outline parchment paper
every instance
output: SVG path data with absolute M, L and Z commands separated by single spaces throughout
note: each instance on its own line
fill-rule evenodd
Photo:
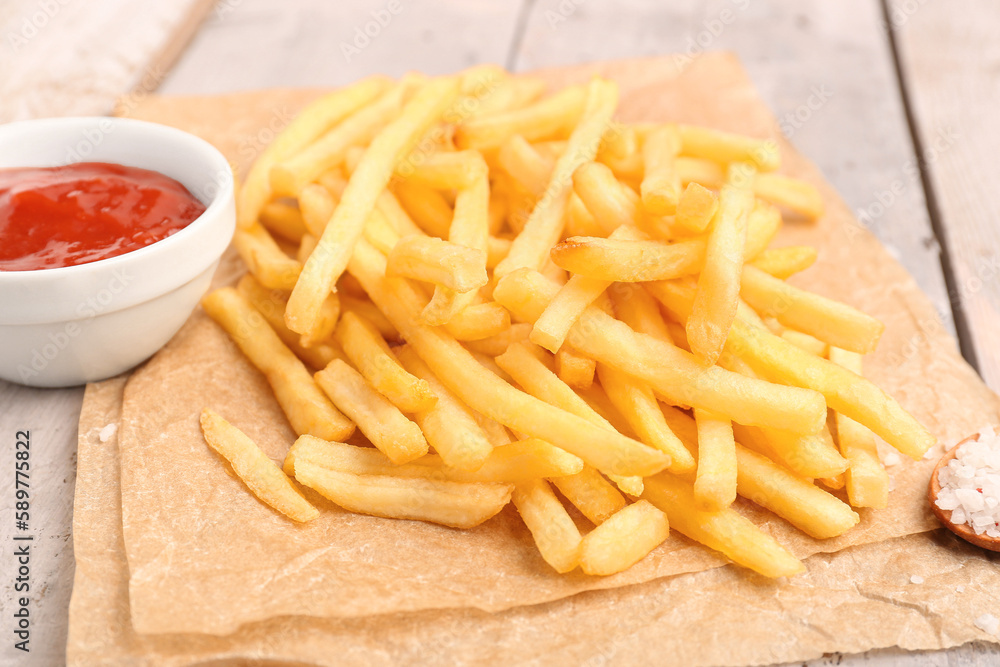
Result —
M 719 565 L 722 560 L 677 535 L 631 571 L 605 579 L 556 576 L 537 556 L 527 533 L 509 512 L 467 534 L 418 523 L 389 522 L 328 509 L 321 521 L 296 528 L 251 498 L 201 442 L 196 415 L 203 405 L 211 405 L 255 438 L 277 461 L 293 439 L 262 379 L 214 326 L 198 313 L 161 354 L 131 377 L 125 390 L 121 436 L 123 537 L 130 570 L 131 622 L 139 633 L 227 633 L 241 625 L 283 615 L 358 616 L 450 607 L 498 610 L 565 597 L 588 588 L 618 586 Z M 856 222 L 810 164 L 784 147 L 785 171 L 811 179 L 822 187 L 831 212 L 816 226 L 788 226 L 780 242 L 820 244 L 821 259 L 801 283 L 857 305 L 887 322 L 887 332 L 868 373 L 947 443 L 997 419 L 997 400 L 961 360 L 928 303 L 905 272 Z M 678 75 L 672 59 L 631 61 L 545 72 L 557 86 L 599 71 L 620 81 L 623 118 L 691 121 L 761 135 L 773 132 L 773 121 L 732 56 L 710 54 Z M 171 123 L 203 135 L 238 160 L 252 158 L 249 140 L 280 111 L 287 116 L 316 93 L 273 91 L 216 98 L 152 99 L 135 111 L 139 117 Z M 764 527 L 800 555 L 927 530 L 933 524 L 921 501 L 930 462 L 891 468 L 896 486 L 891 510 L 867 513 L 861 526 L 841 539 L 821 543 L 799 536 L 780 520 L 771 518 Z M 782 584 L 763 583 L 743 570 L 726 568 L 696 577 L 730 577 L 719 590 L 741 585 L 778 587 L 780 598 L 815 586 L 824 605 L 830 592 L 812 582 L 815 572 Z M 579 596 L 535 610 L 585 608 L 589 599 L 629 599 L 627 593 L 690 578 L 682 577 L 617 591 Z M 707 595 L 701 603 L 684 602 L 684 612 L 700 618 L 715 615 L 718 602 Z M 775 596 L 772 590 L 758 605 L 751 593 L 736 611 L 766 607 Z M 879 553 L 859 577 L 871 578 L 887 560 Z M 454 613 L 461 618 L 505 618 L 467 609 Z M 585 625 L 566 617 L 564 621 L 571 635 Z M 893 644 L 898 639 L 881 637 L 870 646 Z M 788 622 L 801 625 L 801 618 L 792 612 Z
M 616 664 L 700 667 L 704 665 L 746 665 L 809 659 L 833 651 L 854 652 L 893 645 L 909 649 L 945 648 L 974 640 L 998 641 L 973 625 L 981 613 L 997 613 L 995 592 L 1000 581 L 997 557 L 959 541 L 942 529 L 812 557 L 806 561 L 810 571 L 787 584 L 770 582 L 732 566 L 610 590 L 590 592 L 555 602 L 492 614 L 472 609 L 419 612 L 350 619 L 280 618 L 248 625 L 226 638 L 202 634 L 139 635 L 131 624 L 128 595 L 128 572 L 122 533 L 117 436 L 102 444 L 97 434 L 106 424 L 115 422 L 120 412 L 124 378 L 89 386 L 81 416 L 73 543 L 77 564 L 71 607 L 67 660 L 69 667 L 224 665 L 264 664 L 350 666 L 453 664 Z M 925 578 L 920 585 L 908 581 L 914 574 Z

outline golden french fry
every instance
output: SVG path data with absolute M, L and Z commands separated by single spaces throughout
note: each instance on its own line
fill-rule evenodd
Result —
M 622 226 L 638 226 L 642 221 L 638 198 L 633 191 L 619 182 L 610 168 L 601 163 L 591 162 L 581 165 L 573 174 L 574 192 L 580 199 L 602 232 L 601 236 L 605 236 Z
M 474 148 L 480 150 L 498 148 L 512 135 L 521 135 L 530 142 L 556 136 L 579 124 L 578 120 L 585 111 L 587 92 L 583 86 L 571 86 L 527 106 L 503 112 L 473 117 L 460 124 L 456 130 L 455 141 L 459 148 Z
M 598 368 L 598 375 L 606 394 L 619 413 L 626 419 L 641 441 L 662 451 L 671 457 L 670 471 L 680 473 L 695 469 L 695 460 L 667 424 L 654 393 L 649 386 L 617 369 L 601 363 Z
M 610 282 L 643 282 L 670 279 L 698 273 L 705 266 L 706 242 L 702 239 L 685 240 L 674 243 L 656 240 L 639 240 L 585 237 L 571 237 L 551 249 L 552 262 L 578 276 Z
M 341 360 L 335 360 L 315 375 L 316 381 L 337 407 L 350 417 L 369 440 L 395 463 L 405 463 L 428 453 L 428 444 L 418 426 L 403 415 L 397 408 L 371 386 L 360 373 Z
M 468 105 L 471 107 L 469 118 L 483 117 L 490 115 L 522 108 L 536 101 L 545 91 L 546 85 L 543 80 L 530 77 L 518 76 L 503 78 L 499 81 L 491 82 L 481 94 L 475 96 L 476 103 Z
M 679 198 L 676 208 L 675 222 L 677 226 L 689 232 L 696 233 L 704 233 L 718 208 L 718 198 L 712 191 L 696 182 L 690 182 Z
M 497 514 L 510 500 L 512 486 L 507 484 L 481 484 L 379 475 L 357 475 L 328 469 L 306 460 L 297 460 L 294 467 L 297 481 L 313 489 L 334 503 L 350 511 L 383 517 L 426 521 L 457 528 L 473 528 Z
M 360 108 L 300 151 L 288 156 L 274 164 L 269 171 L 269 181 L 272 189 L 277 195 L 298 196 L 307 185 L 314 182 L 325 172 L 340 165 L 344 160 L 347 150 L 353 147 L 367 145 L 383 127 L 399 114 L 404 96 L 413 89 L 418 82 L 415 78 L 409 77 L 396 84 L 365 106 Z
M 467 187 L 461 190 L 456 197 L 454 213 L 449 231 L 448 239 L 452 243 L 485 253 L 485 261 L 481 267 L 483 274 L 490 267 L 489 204 L 489 190 L 488 169 L 484 160 L 476 154 L 478 158 L 473 169 L 474 177 Z M 440 325 L 449 322 L 461 311 L 473 304 L 476 296 L 476 291 L 459 292 L 439 285 L 421 316 L 430 325 Z
M 669 520 L 670 527 L 692 539 L 722 553 L 736 563 L 768 577 L 792 576 L 805 570 L 804 565 L 769 535 L 765 534 L 750 521 L 730 508 L 711 512 L 699 509 L 691 485 L 669 474 L 661 474 L 647 479 L 643 498 L 664 512 Z
M 413 376 L 404 369 L 376 328 L 356 313 L 346 311 L 337 325 L 335 336 L 344 352 L 361 374 L 375 389 L 402 411 L 412 413 L 431 409 L 437 401 L 435 393 L 427 382 Z
M 286 202 L 278 201 L 271 201 L 263 207 L 260 214 L 260 222 L 266 229 L 282 238 L 292 242 L 298 243 L 307 231 L 299 208 Z
M 550 480 L 563 495 L 585 516 L 595 525 L 599 525 L 626 506 L 627 502 L 624 496 L 593 467 L 585 466 L 581 471 L 573 475 L 558 477 Z
M 766 331 L 737 320 L 730 333 L 727 349 L 732 354 L 745 360 L 761 375 L 790 385 L 810 388 L 824 395 L 829 407 L 861 423 L 901 452 L 917 460 L 935 443 L 935 437 L 893 399 L 871 382 L 844 368 L 806 352 Z
M 200 417 L 201 428 L 208 445 L 229 462 L 237 475 L 258 499 L 296 522 L 307 522 L 319 516 L 318 510 L 306 500 L 288 477 L 281 470 L 251 439 L 212 410 L 204 408 Z
M 847 305 L 790 285 L 753 266 L 747 266 L 743 268 L 740 292 L 743 299 L 764 317 L 774 317 L 783 325 L 811 335 L 832 345 L 863 354 L 873 352 L 885 327 L 880 321 Z
M 791 246 L 764 250 L 752 261 L 751 265 L 775 277 L 783 280 L 810 267 L 816 261 L 818 253 L 816 248 L 811 246 Z
M 501 146 L 498 155 L 498 161 L 503 169 L 526 190 L 535 196 L 540 197 L 544 192 L 549 181 L 555 162 L 540 154 L 522 135 L 513 135 Z
M 366 220 L 375 207 L 380 193 L 385 188 L 396 165 L 405 158 L 421 136 L 456 99 L 459 91 L 457 78 L 445 77 L 428 82 L 404 108 L 402 113 L 375 137 L 354 171 L 341 199 L 324 231 L 316 250 L 311 254 L 292 292 L 286 312 L 286 323 L 290 329 L 299 333 L 307 333 L 315 327 L 318 307 L 346 267 L 355 244 L 362 236 Z
M 602 226 L 598 223 L 595 217 L 591 214 L 578 195 L 574 192 L 570 196 L 566 213 L 566 221 L 564 233 L 565 237 L 578 236 L 598 236 L 605 233 Z
M 629 568 L 647 555 L 667 538 L 669 531 L 669 523 L 666 515 L 647 501 L 639 500 L 614 514 L 583 538 L 580 559 L 580 567 L 586 574 L 603 576 L 613 574 Z
M 575 474 L 584 468 L 581 460 L 541 440 L 528 439 L 493 449 L 477 470 L 467 471 L 448 465 L 441 456 L 430 454 L 408 463 L 396 465 L 378 449 L 322 440 L 311 436 L 300 436 L 289 451 L 285 461 L 285 471 L 293 476 L 295 463 L 299 460 L 306 460 L 325 468 L 360 475 L 377 475 L 420 478 L 462 482 L 489 483 L 511 483 L 547 477 L 557 477 Z
M 849 500 L 852 506 L 863 507 L 885 508 L 888 504 L 889 478 L 879 458 L 874 437 L 871 431 L 848 417 L 839 413 L 835 413 L 837 439 L 841 453 L 850 463 L 845 475 L 845 483 Z M 829 360 L 853 372 L 861 376 L 862 368 L 862 355 L 835 347 L 829 347 Z
M 546 191 L 532 211 L 522 231 L 514 240 L 509 255 L 494 269 L 494 275 L 499 278 L 519 268 L 526 267 L 541 269 L 548 257 L 549 250 L 560 238 L 564 222 L 564 215 L 571 188 L 571 176 L 579 166 L 593 160 L 604 132 L 617 104 L 618 98 L 617 84 L 596 78 L 588 84 L 585 110 L 570 137 L 566 150 L 557 161 Z
M 728 419 L 697 408 L 695 414 L 698 436 L 698 456 L 697 471 L 693 489 L 695 499 L 700 509 L 713 511 L 728 507 L 735 500 L 737 492 L 737 456 L 732 424 Z
M 302 270 L 302 266 L 298 261 L 287 256 L 266 230 L 258 224 L 254 224 L 247 228 L 237 230 L 233 238 L 233 244 L 250 271 L 262 285 L 271 289 L 289 290 L 293 288 Z
M 579 354 L 570 348 L 563 346 L 555 355 L 555 363 L 556 373 L 562 381 L 571 386 L 586 389 L 593 384 L 596 368 L 595 361 Z
M 681 124 L 678 128 L 682 144 L 681 151 L 682 155 L 709 159 L 719 163 L 746 162 L 754 165 L 761 171 L 775 171 L 780 165 L 780 156 L 777 142 L 772 139 L 755 139 L 741 135 L 724 132 L 708 128 Z
M 510 314 L 501 306 L 492 302 L 487 302 L 468 306 L 454 315 L 444 326 L 447 332 L 460 341 L 475 341 L 501 335 L 511 327 Z
M 609 292 L 612 299 L 615 316 L 637 332 L 646 334 L 663 341 L 673 344 L 673 338 L 656 301 L 650 293 L 640 285 L 627 283 L 613 285 Z
M 513 342 L 527 340 L 533 325 L 525 323 L 516 323 L 499 333 L 495 335 L 477 340 L 463 341 L 463 345 L 472 352 L 482 354 L 492 358 L 504 353 Z
M 472 150 L 433 153 L 425 156 L 419 163 L 403 162 L 396 175 L 429 188 L 439 190 L 466 189 L 485 174 L 486 165 L 480 153 Z
M 471 411 L 440 381 L 409 346 L 398 348 L 398 354 L 406 369 L 426 383 L 437 399 L 436 404 L 415 413 L 414 418 L 431 445 L 447 465 L 465 471 L 473 471 L 480 468 L 493 449 L 491 441 Z
M 223 288 L 207 294 L 201 302 L 206 313 L 223 328 L 255 367 L 264 374 L 293 429 L 299 435 L 308 433 L 325 439 L 338 440 L 347 439 L 355 427 L 323 394 L 302 362 L 284 345 L 259 312 L 233 288 Z
M 744 252 L 744 262 L 752 262 L 772 242 L 783 224 L 780 212 L 777 208 L 757 199 L 747 219 L 747 234 Z
M 378 330 L 381 336 L 388 341 L 397 341 L 401 339 L 399 333 L 377 307 L 370 300 L 364 299 L 341 293 L 340 297 L 342 313 L 353 312 L 361 316 Z
M 595 307 L 590 307 L 571 330 L 567 342 L 575 349 L 598 361 L 608 364 L 645 381 L 657 392 L 679 405 L 691 405 L 723 414 L 736 422 L 758 425 L 777 425 L 803 433 L 816 433 L 826 421 L 826 407 L 823 398 L 816 392 L 778 385 L 734 373 L 721 368 L 704 366 L 689 353 L 667 343 L 636 332 Z M 558 290 L 557 286 L 536 272 L 524 269 L 508 275 L 496 287 L 494 298 L 521 321 L 533 322 Z
M 667 215 L 675 213 L 681 193 L 681 182 L 673 163 L 681 150 L 682 139 L 676 125 L 665 125 L 656 128 L 645 136 L 642 149 L 644 168 L 644 175 L 641 185 L 641 200 L 646 211 L 656 215 Z
M 299 194 L 299 203 L 304 224 L 311 234 L 318 240 L 330 219 L 336 206 L 336 200 L 333 194 L 323 185 L 315 183 L 304 186 Z
M 687 339 L 694 354 L 708 363 L 714 363 L 721 354 L 730 328 L 735 317 L 740 287 L 740 271 L 743 264 L 746 239 L 746 225 L 752 197 L 746 184 L 742 187 L 726 184 L 720 193 L 719 208 L 710 225 L 706 246 L 704 265 L 700 275 L 691 314 L 686 325 Z
M 351 270 L 375 302 L 413 348 L 442 381 L 470 407 L 518 432 L 545 440 L 576 455 L 600 469 L 623 475 L 646 475 L 662 469 L 670 463 L 664 454 L 617 433 L 596 429 L 585 420 L 515 389 L 484 367 L 452 337 L 419 322 L 417 315 L 424 305 L 421 296 L 405 281 L 385 278 L 385 259 L 371 246 L 363 242 L 358 244 L 351 260 Z
M 761 455 L 740 446 L 737 451 L 738 486 L 740 495 L 784 518 L 804 532 L 817 539 L 825 539 L 841 535 L 859 522 L 860 518 L 849 506 L 834 496 L 795 475 Z
M 754 188 L 755 194 L 761 198 L 795 212 L 809 219 L 818 219 L 824 212 L 824 199 L 815 186 L 807 182 L 774 173 L 763 173 L 758 176 Z
M 779 334 L 783 339 L 812 354 L 822 357 L 826 356 L 828 348 L 828 344 L 814 337 L 792 329 L 786 329 Z
M 273 164 L 302 150 L 330 127 L 372 100 L 390 85 L 390 81 L 383 76 L 368 78 L 319 98 L 304 109 L 272 143 L 260 154 L 251 167 L 239 193 L 237 210 L 238 228 L 247 229 L 255 223 L 262 208 L 272 197 L 268 174 Z
M 451 243 L 434 237 L 413 235 L 401 238 L 395 245 L 390 253 L 387 269 L 390 276 L 397 275 L 432 283 L 460 292 L 466 292 L 477 289 L 488 282 L 486 271 L 486 252 Z
M 251 274 L 245 274 L 238 283 L 237 290 L 256 310 L 262 314 L 268 323 L 285 345 L 300 359 L 314 369 L 322 369 L 335 358 L 342 358 L 342 353 L 334 347 L 325 343 L 319 343 L 310 347 L 302 346 L 299 335 L 291 331 L 285 326 L 283 316 L 288 293 L 278 290 L 269 290 L 261 285 Z
M 392 192 L 405 212 L 423 232 L 442 239 L 447 237 L 454 213 L 452 207 L 441 193 L 424 185 L 406 180 L 401 180 L 394 183 Z
M 532 480 L 516 484 L 512 497 L 513 502 L 533 537 L 536 545 L 544 560 L 558 572 L 563 573 L 573 570 L 578 565 L 582 540 L 579 531 L 571 518 L 548 484 L 545 480 Z

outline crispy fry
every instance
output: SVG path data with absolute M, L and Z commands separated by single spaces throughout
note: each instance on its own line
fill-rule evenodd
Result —
M 696 182 L 691 182 L 680 196 L 676 209 L 675 223 L 680 228 L 693 233 L 703 233 L 718 210 L 718 198 L 712 191 Z
M 496 268 L 494 274 L 499 278 L 519 268 L 526 267 L 541 269 L 551 248 L 561 236 L 568 197 L 571 191 L 571 180 L 573 172 L 581 165 L 592 161 L 596 154 L 600 139 L 617 105 L 618 93 L 615 83 L 595 78 L 589 85 L 587 91 L 587 100 L 582 117 L 571 134 L 566 150 L 557 161 L 545 193 L 532 211 L 522 231 L 513 242 L 510 253 Z
M 330 219 L 336 206 L 336 200 L 333 194 L 324 186 L 317 183 L 305 185 L 299 193 L 299 203 L 302 214 L 303 222 L 308 231 L 318 240 Z
M 596 362 L 579 354 L 570 348 L 563 345 L 555 355 L 555 363 L 556 373 L 562 381 L 573 387 L 584 388 L 590 387 L 593 383 L 596 370 Z
M 359 242 L 351 261 L 351 271 L 361 282 L 376 303 L 439 378 L 470 407 L 519 432 L 546 440 L 578 456 L 598 468 L 625 475 L 644 475 L 664 468 L 669 464 L 665 455 L 626 437 L 595 428 L 587 421 L 518 391 L 484 368 L 453 338 L 419 322 L 415 314 L 424 306 L 420 297 L 406 282 L 384 278 L 385 260 L 368 244 Z
M 842 413 L 867 427 L 901 452 L 917 460 L 934 444 L 935 438 L 893 399 L 875 385 L 845 368 L 814 356 L 770 333 L 737 320 L 734 324 L 727 347 L 731 353 L 744 359 L 762 375 L 794 386 L 807 387 L 823 393 L 830 408 Z
M 613 238 L 572 237 L 552 248 L 551 257 L 557 265 L 581 277 L 609 282 L 643 282 L 676 278 L 697 273 L 705 266 L 706 242 L 701 239 L 684 240 L 674 243 L 652 240 L 617 239 Z
M 721 353 L 729 330 L 735 317 L 740 285 L 740 271 L 743 264 L 746 239 L 746 224 L 752 198 L 747 188 L 726 184 L 720 193 L 719 208 L 710 225 L 705 254 L 704 266 L 699 277 L 697 290 L 691 313 L 686 325 L 687 339 L 694 354 L 708 363 L 714 363 Z
M 251 439 L 212 410 L 204 408 L 200 417 L 201 428 L 208 445 L 230 463 L 234 471 L 258 499 L 291 519 L 300 522 L 310 521 L 319 515 L 318 510 L 306 500 L 292 482 Z
M 331 470 L 305 460 L 295 462 L 296 480 L 313 489 L 334 503 L 350 511 L 384 517 L 427 521 L 457 528 L 470 528 L 478 525 L 495 515 L 509 502 L 512 486 L 507 484 L 480 484 L 378 475 L 357 475 Z
M 599 525 L 627 505 L 627 501 L 624 496 L 595 469 L 586 465 L 579 473 L 573 475 L 554 478 L 550 480 L 571 503 L 595 525 Z
M 692 405 L 723 414 L 740 423 L 781 426 L 805 433 L 816 433 L 825 422 L 826 410 L 822 397 L 813 391 L 804 391 L 749 378 L 715 367 L 705 367 L 690 354 L 674 346 L 636 332 L 598 309 L 591 306 L 570 331 L 567 343 L 584 354 L 648 382 L 653 389 L 677 404 Z M 519 320 L 533 322 L 559 288 L 538 273 L 525 269 L 511 274 L 497 285 L 493 296 Z
M 418 183 L 405 180 L 394 182 L 392 191 L 403 209 L 412 219 L 423 232 L 439 238 L 446 238 L 452 221 L 454 212 L 451 206 L 442 194 L 437 191 Z
M 283 201 L 271 201 L 263 207 L 260 214 L 260 223 L 272 233 L 286 240 L 297 243 L 301 241 L 302 236 L 306 231 L 301 212 L 298 207 Z
M 724 132 L 708 128 L 682 124 L 678 126 L 682 144 L 681 151 L 682 155 L 709 159 L 719 163 L 745 162 L 755 165 L 761 171 L 775 171 L 780 165 L 780 156 L 777 144 L 773 139 L 762 140 Z
M 313 252 L 292 292 L 286 313 L 286 323 L 294 332 L 307 333 L 316 326 L 316 310 L 346 267 L 353 249 L 363 232 L 366 219 L 374 208 L 380 193 L 385 187 L 395 166 L 406 156 L 423 133 L 458 96 L 458 80 L 447 77 L 434 80 L 426 84 L 406 106 L 400 116 L 387 126 L 374 139 L 353 173 L 341 200 L 324 231 L 317 249 Z
M 646 334 L 665 342 L 673 343 L 672 335 L 660 311 L 656 301 L 649 292 L 640 285 L 627 283 L 621 283 L 613 286 L 609 291 L 613 304 L 615 316 L 637 332 Z
M 445 324 L 445 330 L 455 338 L 462 341 L 476 341 L 499 335 L 511 327 L 510 314 L 501 306 L 492 302 L 470 305 L 458 313 Z
M 352 85 L 326 95 L 307 106 L 271 144 L 258 157 L 250 169 L 239 193 L 237 220 L 239 229 L 247 229 L 255 223 L 262 208 L 272 197 L 268 174 L 273 164 L 302 150 L 327 129 L 373 99 L 391 84 L 385 77 L 370 77 Z
M 727 419 L 703 410 L 695 409 L 695 414 L 698 436 L 698 460 L 696 477 L 693 488 L 695 500 L 701 510 L 714 511 L 727 507 L 735 500 L 737 492 L 737 456 L 732 423 Z
M 850 463 L 845 475 L 845 483 L 850 504 L 857 507 L 885 508 L 888 504 L 889 478 L 879 458 L 874 437 L 871 431 L 843 414 L 835 413 L 837 440 L 841 453 Z M 861 375 L 862 369 L 861 355 L 834 347 L 829 347 L 829 360 L 846 368 L 852 372 Z
M 336 405 L 355 422 L 364 435 L 381 451 L 395 463 L 405 463 L 428 453 L 428 444 L 418 426 L 407 418 L 391 403 L 371 386 L 360 373 L 341 360 L 335 360 L 315 376 L 317 383 Z
M 810 267 L 816 260 L 818 253 L 816 248 L 811 246 L 791 246 L 780 248 L 768 249 L 761 252 L 750 264 L 755 267 L 775 277 L 783 280 Z
M 646 211 L 656 215 L 667 215 L 675 213 L 681 193 L 681 182 L 673 164 L 681 149 L 682 139 L 676 125 L 665 125 L 656 128 L 645 136 L 642 151 L 644 167 L 644 175 L 641 185 L 641 200 Z
M 263 285 L 271 289 L 289 290 L 293 288 L 302 270 L 302 266 L 298 261 L 287 256 L 266 230 L 258 224 L 254 224 L 247 228 L 237 230 L 233 238 L 233 244 L 250 271 Z
M 266 377 L 293 430 L 298 434 L 308 434 L 331 440 L 343 440 L 350 436 L 355 426 L 334 407 L 319 388 L 301 361 L 285 346 L 259 313 L 234 288 L 223 288 L 207 294 L 201 301 L 206 313 L 224 329 L 247 357 Z
M 535 196 L 540 197 L 544 192 L 549 182 L 555 162 L 540 154 L 522 135 L 513 135 L 500 147 L 498 158 L 501 167 L 526 190 Z
M 545 480 L 532 480 L 516 484 L 512 497 L 513 502 L 532 535 L 536 545 L 544 560 L 558 572 L 563 573 L 573 570 L 578 565 L 581 547 L 581 536 L 572 519 Z
M 335 335 L 344 352 L 365 379 L 377 390 L 401 410 L 409 413 L 430 410 L 438 400 L 429 384 L 405 371 L 376 328 L 356 313 L 346 311 L 336 327 Z
M 587 574 L 605 576 L 627 569 L 642 559 L 666 539 L 669 533 L 669 523 L 666 515 L 647 501 L 640 500 L 617 512 L 583 538 L 580 559 L 581 569 Z
M 600 236 L 606 236 L 619 227 L 629 225 L 636 226 L 640 224 L 642 219 L 640 214 L 638 197 L 631 190 L 619 183 L 610 169 L 602 163 L 591 162 L 581 165 L 573 174 L 574 193 L 578 196 L 603 232 Z
M 737 563 L 768 577 L 791 576 L 805 571 L 804 565 L 776 541 L 734 510 L 729 508 L 711 512 L 698 509 L 691 485 L 667 473 L 647 479 L 643 498 L 667 514 L 670 527 L 692 539 L 722 553 Z
M 430 408 L 415 412 L 414 419 L 421 428 L 429 442 L 447 465 L 463 471 L 474 471 L 480 468 L 493 449 L 492 443 L 473 414 L 433 373 L 409 346 L 398 348 L 400 358 L 406 369 L 425 382 L 438 400 Z
M 364 146 L 371 142 L 379 130 L 399 114 L 404 96 L 413 89 L 417 81 L 413 76 L 396 84 L 365 106 L 360 108 L 303 149 L 275 163 L 270 169 L 269 180 L 272 190 L 279 195 L 298 196 L 304 187 L 316 181 L 323 173 L 342 164 L 349 147 Z
M 527 106 L 509 111 L 474 117 L 460 124 L 456 131 L 455 140 L 459 148 L 475 148 L 481 150 L 500 147 L 510 136 L 519 135 L 530 141 L 554 137 L 578 125 L 578 120 L 585 111 L 587 92 L 583 86 L 571 86 Z
M 467 292 L 481 287 L 487 283 L 485 250 L 475 250 L 432 237 L 415 235 L 401 238 L 395 245 L 389 255 L 387 270 L 390 276 L 397 275 L 433 283 L 460 292 Z
M 811 335 L 832 345 L 863 354 L 873 352 L 885 326 L 880 321 L 847 305 L 792 286 L 753 266 L 747 266 L 742 269 L 741 297 L 764 317 L 774 317 L 783 325 Z

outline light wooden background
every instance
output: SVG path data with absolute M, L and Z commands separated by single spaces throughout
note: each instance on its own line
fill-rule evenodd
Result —
M 1000 129 L 994 115 L 1000 92 L 1000 3 L 990 0 L 799 0 L 398 0 L 401 11 L 357 52 L 346 56 L 342 49 L 390 0 L 140 0 L 2 0 L 0 8 L 0 122 L 43 116 L 107 113 L 121 95 L 127 105 L 147 94 L 209 94 L 264 87 L 340 85 L 376 71 L 397 75 L 414 68 L 436 75 L 481 62 L 499 62 L 514 70 L 636 56 L 724 49 L 736 51 L 796 146 L 819 166 L 862 220 L 905 265 L 938 308 L 942 325 L 957 335 L 963 352 L 995 390 L 1000 387 L 1000 226 L 995 223 L 1000 177 L 992 157 L 1000 150 Z M 2 642 L 0 664 L 59 665 L 62 660 L 73 568 L 71 522 L 77 420 L 83 390 L 32 390 L 0 382 L 0 437 L 11 452 L 16 430 L 33 431 L 33 530 L 36 536 L 33 652 L 27 660 Z M 815 660 L 809 665 L 964 666 L 1000 664 L 1000 649 L 992 645 L 970 645 L 946 651 L 916 654 L 891 649 Z M 12 465 L 0 464 L 0 542 L 10 545 Z M 0 548 L 3 609 L 10 609 L 11 548 Z

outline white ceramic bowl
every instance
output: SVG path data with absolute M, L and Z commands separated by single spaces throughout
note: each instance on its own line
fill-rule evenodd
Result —
M 57 166 L 78 162 L 110 162 L 157 171 L 179 181 L 208 208 L 201 216 L 171 236 L 130 253 L 82 265 L 32 271 L 0 271 L 0 378 L 21 384 L 44 387 L 70 386 L 112 377 L 144 361 L 165 344 L 184 323 L 208 287 L 220 257 L 230 241 L 235 228 L 234 186 L 229 164 L 217 149 L 195 136 L 170 127 L 135 120 L 103 117 L 34 120 L 0 125 L 0 168 Z

